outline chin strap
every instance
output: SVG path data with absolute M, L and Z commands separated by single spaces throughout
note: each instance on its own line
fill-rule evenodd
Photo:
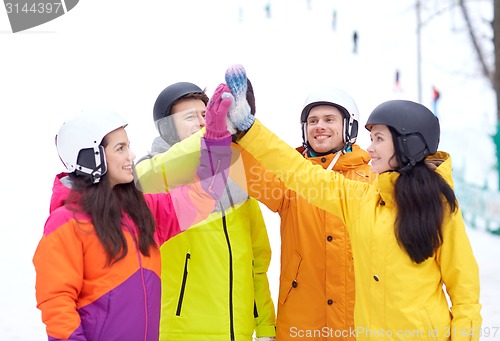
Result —
M 306 146 L 303 153 L 301 153 L 305 156 L 306 155 L 315 157 L 327 155 L 336 153 L 335 157 L 332 160 L 326 169 L 327 170 L 332 170 L 336 163 L 340 157 L 342 155 L 346 153 L 345 149 L 339 151 L 333 150 L 326 153 L 317 153 L 312 150 L 312 148 Z M 313 151 L 313 153 L 310 152 Z
M 329 165 L 326 169 L 328 170 L 332 170 L 334 166 L 342 154 L 344 154 L 344 151 L 339 151 L 332 160 Z
M 397 170 L 397 172 L 402 173 L 412 170 L 416 163 L 414 159 L 411 159 L 406 165 Z

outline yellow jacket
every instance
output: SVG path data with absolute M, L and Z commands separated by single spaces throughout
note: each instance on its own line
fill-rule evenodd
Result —
M 170 240 L 161 247 L 162 264 L 162 302 L 160 326 L 160 340 L 230 340 L 232 335 L 236 340 L 251 341 L 254 330 L 257 336 L 275 336 L 275 312 L 269 288 L 267 273 L 271 256 L 271 250 L 265 225 L 258 202 L 229 180 L 228 192 L 221 199 L 222 209 L 215 210 L 207 219 Z M 176 144 L 167 151 L 144 160 L 136 165 L 136 174 L 144 192 L 164 192 L 190 180 L 193 176 L 199 159 L 200 139 L 205 129 Z
M 287 187 L 306 197 L 311 203 L 340 217 L 349 230 L 354 258 L 356 284 L 355 329 L 352 334 L 359 340 L 382 338 L 397 340 L 478 340 L 481 322 L 479 298 L 479 280 L 478 267 L 466 233 L 460 210 L 445 215 L 443 225 L 443 242 L 436 255 L 420 264 L 415 264 L 399 246 L 394 235 L 394 225 L 396 210 L 393 194 L 394 183 L 398 176 L 397 172 L 383 173 L 371 184 L 350 180 L 335 172 L 328 172 L 308 162 L 263 126 L 260 122 L 256 121 L 253 126 L 238 143 L 267 169 L 282 179 Z M 451 184 L 451 159 L 448 154 L 440 152 L 435 156 L 445 160 L 436 170 Z M 451 302 L 449 307 L 445 292 L 449 295 Z
M 323 330 L 348 330 L 354 328 L 354 303 L 355 299 L 354 280 L 354 271 L 351 248 L 348 233 L 342 221 L 336 216 L 309 203 L 295 192 L 289 189 L 272 173 L 263 168 L 262 164 L 244 150 L 242 150 L 245 165 L 249 194 L 264 204 L 274 212 L 278 212 L 281 218 L 281 265 L 277 322 L 277 340 L 311 339 L 308 333 L 316 331 L 321 334 Z M 354 144 L 351 152 L 341 155 L 335 164 L 333 171 L 339 172 L 352 179 L 360 181 L 371 181 L 368 153 Z M 327 168 L 336 154 L 307 158 L 312 163 Z M 339 338 L 332 336 L 335 340 L 354 340 L 349 336 Z M 321 335 L 314 340 L 329 339 L 328 335 Z

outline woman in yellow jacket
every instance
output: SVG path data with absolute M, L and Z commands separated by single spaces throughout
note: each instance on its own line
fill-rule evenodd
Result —
M 303 197 L 284 186 L 283 182 L 271 173 L 266 171 L 258 161 L 243 150 L 242 153 L 246 167 L 251 170 L 246 175 L 249 194 L 281 216 L 281 265 L 277 321 L 277 340 L 291 340 L 310 339 L 309 334 L 326 330 L 344 331 L 354 328 L 354 271 L 350 241 L 346 228 L 340 218 L 311 204 Z M 296 150 L 313 164 L 342 174 L 350 179 L 367 182 L 372 179 L 370 170 L 368 153 L 356 144 L 359 119 L 358 108 L 351 96 L 340 89 L 326 87 L 313 90 L 307 98 L 301 114 L 303 145 Z M 314 340 L 354 340 L 347 332 L 343 338 L 325 335 Z
M 437 151 L 440 133 L 439 122 L 430 110 L 415 102 L 400 100 L 388 101 L 375 108 L 368 119 L 366 127 L 371 133 L 372 143 L 368 149 L 372 162 L 372 170 L 380 175 L 373 184 L 352 181 L 335 172 L 328 172 L 308 162 L 251 116 L 246 108 L 242 81 L 246 76 L 244 68 L 238 65 L 227 69 L 226 80 L 235 100 L 230 111 L 231 122 L 245 135 L 237 142 L 268 170 L 279 176 L 286 186 L 304 196 L 312 203 L 340 217 L 348 228 L 352 244 L 356 282 L 355 327 L 351 332 L 358 340 L 377 339 L 406 340 L 478 340 L 481 326 L 478 267 L 467 236 L 459 207 L 452 188 L 451 159 L 447 153 Z M 446 293 L 451 300 L 448 304 Z

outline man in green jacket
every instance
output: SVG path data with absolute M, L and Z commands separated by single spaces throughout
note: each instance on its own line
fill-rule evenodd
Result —
M 207 219 L 161 246 L 162 259 L 168 259 L 162 267 L 162 300 L 160 330 L 160 340 L 251 340 L 254 333 L 259 340 L 275 340 L 275 310 L 270 294 L 267 272 L 270 263 L 271 251 L 265 224 L 257 201 L 248 197 L 245 191 L 229 178 L 228 185 L 219 205 Z M 151 153 L 137 162 L 136 172 L 140 187 L 147 193 L 165 192 L 187 181 L 194 175 L 204 124 L 205 108 L 208 98 L 203 90 L 194 84 L 186 82 L 171 84 L 161 92 L 156 101 L 153 112 L 155 124 L 160 135 L 154 140 Z

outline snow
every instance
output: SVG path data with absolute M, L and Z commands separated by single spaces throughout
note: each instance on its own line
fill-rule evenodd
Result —
M 66 117 L 86 108 L 113 109 L 129 121 L 128 132 L 135 153 L 139 156 L 147 152 L 155 132 L 151 114 L 155 97 L 166 85 L 178 81 L 190 81 L 207 88 L 209 95 L 222 80 L 225 68 L 238 62 L 245 66 L 256 93 L 258 117 L 289 144 L 296 146 L 300 144 L 299 114 L 308 92 L 314 87 L 328 84 L 337 86 L 351 93 L 360 108 L 361 126 L 373 108 L 383 101 L 396 98 L 418 100 L 417 84 L 416 17 L 413 0 L 392 0 L 308 1 L 288 0 L 271 0 L 271 18 L 265 18 L 264 0 L 199 0 L 167 1 L 85 0 L 63 17 L 27 31 L 12 35 L 6 13 L 0 10 L 0 112 L 3 120 L 0 142 L 4 164 L 0 171 L 3 180 L 2 237 L 0 241 L 0 339 L 34 341 L 46 339 L 40 313 L 36 308 L 32 259 L 47 216 L 53 176 L 64 169 L 54 149 L 54 135 Z M 496 187 L 494 147 L 489 136 L 496 132 L 495 95 L 481 73 L 458 10 L 431 17 L 444 3 L 437 1 L 427 1 L 421 17 L 428 22 L 422 28 L 422 103 L 432 108 L 432 84 L 442 91 L 438 111 L 442 127 L 441 149 L 451 152 L 456 169 L 460 169 L 468 182 Z M 496 287 L 500 281 L 500 237 L 469 228 L 468 233 L 480 267 L 483 328 L 490 328 L 490 339 L 500 339 L 500 319 L 500 295 Z M 263 208 L 273 250 L 273 258 L 269 273 L 273 298 L 277 297 L 279 269 L 279 217 Z M 486 35 L 491 35 L 480 18 L 492 20 L 492 1 L 470 2 L 471 15 Z M 352 31 L 357 29 L 359 36 L 358 54 L 352 54 Z M 395 69 L 400 69 L 402 90 L 394 90 Z M 357 142 L 364 147 L 368 146 L 368 134 L 363 129 Z M 333 8 L 337 11 L 337 28 L 332 30 Z M 490 39 L 486 37 L 483 42 L 487 52 L 491 55 Z

